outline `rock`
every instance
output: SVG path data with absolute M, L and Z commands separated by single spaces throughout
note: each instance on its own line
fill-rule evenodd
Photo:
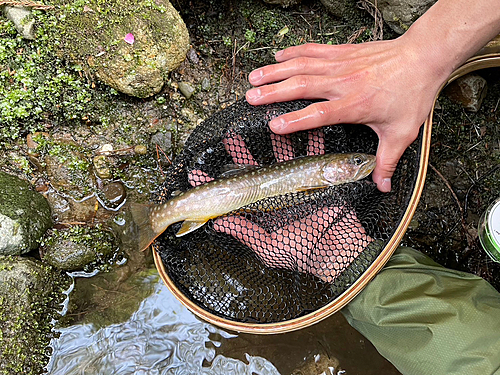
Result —
M 193 48 L 190 48 L 187 54 L 188 59 L 193 63 L 195 64 L 199 64 L 199 58 L 196 52 Z
M 476 74 L 469 74 L 459 78 L 450 84 L 445 90 L 445 95 L 454 101 L 460 103 L 467 111 L 476 112 L 480 109 L 482 102 L 486 95 L 487 91 L 487 80 Z
M 151 143 L 154 149 L 155 149 L 157 145 L 162 151 L 168 155 L 171 153 L 172 145 L 172 136 L 170 132 L 162 133 L 164 132 L 159 132 L 154 134 L 151 138 Z
M 346 13 L 358 5 L 356 5 L 357 1 L 355 0 L 321 0 L 322 3 L 328 11 L 330 13 L 337 17 L 347 17 Z
M 403 34 L 413 23 L 416 20 L 430 8 L 437 0 L 365 0 L 376 6 L 380 11 L 385 22 L 398 34 Z
M 108 179 L 112 177 L 111 166 L 111 162 L 106 155 L 98 155 L 93 158 L 93 164 L 96 175 L 103 179 Z
M 201 82 L 201 89 L 204 91 L 209 91 L 211 87 L 210 79 L 206 77 L 204 77 Z
M 76 63 L 88 66 L 100 80 L 117 90 L 129 95 L 144 98 L 158 93 L 164 84 L 164 80 L 168 73 L 178 67 L 184 60 L 189 47 L 189 34 L 181 17 L 168 0 L 145 1 L 117 0 L 103 2 L 95 0 L 85 2 L 87 8 L 100 11 L 84 11 L 82 2 L 80 11 L 66 11 L 65 27 L 62 31 L 64 43 L 62 53 L 70 58 Z M 132 34 L 134 38 L 133 44 L 124 40 L 127 34 Z
M 49 360 L 47 348 L 54 335 L 52 320 L 59 318 L 60 303 L 66 298 L 62 291 L 69 289 L 70 279 L 66 276 L 54 271 L 49 267 L 33 260 L 19 257 L 0 257 L 0 374 L 38 374 L 45 373 L 44 368 Z
M 34 29 L 34 25 L 35 21 L 31 15 L 31 11 L 25 8 L 16 6 L 5 6 L 4 9 L 5 16 L 14 23 L 14 25 L 19 34 L 23 35 L 23 38 L 31 40 L 35 39 Z
M 331 374 L 336 373 L 337 370 L 339 374 L 342 373 L 339 364 L 339 359 L 332 357 L 331 359 L 326 353 L 322 354 L 310 355 L 304 359 L 304 363 L 298 368 L 292 371 L 291 375 L 323 374 Z
M 113 254 L 116 248 L 114 238 L 112 234 L 97 227 L 93 228 L 76 226 L 63 230 L 53 230 L 50 235 L 45 241 L 45 249 L 43 257 L 43 261 L 61 270 L 69 271 L 82 270 L 90 271 L 93 266 L 105 263 Z
M 85 154 L 85 150 L 82 147 L 64 139 L 59 140 L 51 140 L 47 150 L 47 154 L 44 159 L 47 176 L 50 181 L 52 186 L 59 192 L 76 200 L 81 200 L 92 195 L 92 187 L 94 184 L 91 172 L 90 163 Z
M 192 96 L 195 91 L 195 89 L 190 83 L 186 82 L 180 82 L 178 85 L 180 92 L 188 99 Z
M 146 155 L 147 153 L 147 146 L 145 145 L 138 145 L 134 146 L 134 153 L 138 155 Z
M 285 8 L 292 5 L 295 5 L 301 2 L 301 0 L 265 0 L 263 1 L 270 4 L 279 5 L 280 5 Z
M 430 8 L 437 0 L 361 0 L 370 3 L 380 11 L 385 22 L 389 26 L 398 34 L 403 34 L 411 25 L 418 18 Z M 357 0 L 321 0 L 326 9 L 331 13 L 337 17 L 347 17 L 354 7 L 357 7 Z
M 42 195 L 31 189 L 31 186 L 26 182 L 8 174 L 0 172 L 0 255 L 18 255 L 26 253 L 37 248 L 45 232 L 53 225 L 50 208 L 48 202 Z
M 126 192 L 125 188 L 121 182 L 113 182 L 103 186 L 103 187 L 98 193 L 99 201 L 104 208 L 112 211 L 116 211 L 122 206 L 125 201 L 126 197 Z

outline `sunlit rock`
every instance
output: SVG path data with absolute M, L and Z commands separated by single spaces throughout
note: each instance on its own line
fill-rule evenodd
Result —
M 99 2 L 95 0 L 79 4 L 68 4 L 62 11 L 65 18 L 65 26 L 63 30 L 63 44 L 61 52 L 76 63 L 87 67 L 89 71 L 102 81 L 117 90 L 126 94 L 142 98 L 152 96 L 160 91 L 169 72 L 177 68 L 185 58 L 189 47 L 189 35 L 185 24 L 177 11 L 168 0 L 146 1 L 115 1 Z

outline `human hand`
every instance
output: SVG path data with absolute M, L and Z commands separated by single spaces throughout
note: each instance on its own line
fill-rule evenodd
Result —
M 232 236 L 253 250 L 262 262 L 268 267 L 289 269 L 312 274 L 327 282 L 332 282 L 360 253 L 372 240 L 367 234 L 353 211 L 343 204 L 319 207 L 315 204 L 305 208 L 299 219 L 286 220 L 283 213 L 272 211 L 273 218 L 268 220 L 285 223 L 269 230 L 240 214 L 218 217 L 213 223 L 214 229 Z M 223 140 L 224 146 L 236 164 L 258 165 L 240 136 L 231 132 Z M 277 161 L 285 161 L 293 158 L 295 154 L 289 136 L 271 134 L 272 147 Z M 324 138 L 322 129 L 308 132 L 307 155 L 324 154 Z M 189 172 L 188 179 L 193 187 L 214 179 L 199 169 Z
M 409 45 L 404 36 L 394 40 L 372 42 L 354 45 L 332 45 L 308 44 L 288 48 L 275 54 L 278 64 L 266 66 L 253 71 L 249 75 L 249 82 L 256 87 L 247 92 L 246 99 L 251 105 L 258 105 L 300 99 L 326 99 L 326 101 L 317 102 L 301 110 L 285 114 L 273 119 L 269 124 L 273 133 L 284 134 L 333 124 L 348 123 L 364 124 L 371 127 L 378 135 L 377 165 L 372 175 L 373 180 L 381 192 L 388 192 L 391 188 L 390 180 L 405 149 L 416 139 L 420 127 L 430 112 L 434 99 L 442 83 L 449 76 L 447 71 L 434 69 L 426 66 L 423 55 L 412 49 L 413 45 Z

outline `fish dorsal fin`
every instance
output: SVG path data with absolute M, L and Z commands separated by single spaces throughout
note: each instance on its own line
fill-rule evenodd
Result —
M 224 165 L 221 171 L 221 177 L 232 177 L 238 175 L 243 174 L 250 171 L 254 171 L 260 167 L 258 165 L 246 164 L 226 164 L 228 165 Z
M 176 234 L 177 237 L 179 237 L 189 233 L 197 229 L 205 224 L 208 220 L 208 219 L 204 220 L 185 220 L 182 224 L 181 228 L 179 230 Z

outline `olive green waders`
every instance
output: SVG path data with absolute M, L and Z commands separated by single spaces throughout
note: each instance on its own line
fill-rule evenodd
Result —
M 404 247 L 400 247 L 380 273 L 371 281 L 361 293 L 342 310 L 349 323 L 362 334 L 404 375 L 452 375 L 456 374 L 479 375 L 500 374 L 500 294 L 488 282 L 474 275 L 444 268 L 416 250 Z

